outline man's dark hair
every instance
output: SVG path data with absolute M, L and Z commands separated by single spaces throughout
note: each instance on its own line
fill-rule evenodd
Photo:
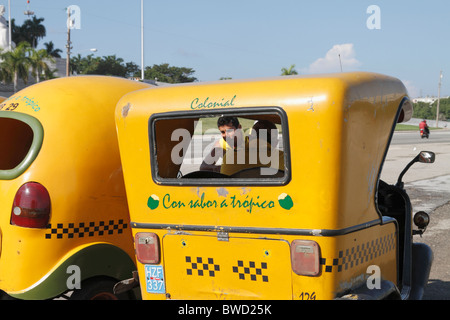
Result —
M 252 134 L 253 132 L 255 133 L 257 138 L 259 139 L 263 138 L 261 136 L 261 130 L 266 130 L 264 131 L 263 132 L 263 136 L 270 145 L 272 142 L 272 134 L 273 132 L 276 136 L 274 141 L 278 141 L 278 130 L 276 126 L 273 122 L 266 120 L 259 120 L 253 125 L 252 130 Z
M 224 125 L 228 125 L 231 123 L 232 126 L 237 129 L 239 126 L 239 120 L 236 118 L 238 117 L 228 116 L 220 116 L 217 122 L 217 126 L 219 127 Z

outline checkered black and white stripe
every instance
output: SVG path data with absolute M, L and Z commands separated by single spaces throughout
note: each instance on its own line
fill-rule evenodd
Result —
M 256 262 L 252 261 L 248 261 L 245 265 L 243 260 L 238 260 L 237 265 L 232 268 L 233 272 L 238 274 L 239 278 L 239 279 L 243 280 L 250 279 L 251 281 L 255 281 L 259 278 L 264 282 L 268 282 L 269 280 L 268 276 L 267 275 L 263 275 L 263 270 L 267 270 L 267 263 L 265 262 L 261 262 L 259 267 L 256 266 Z
M 330 258 L 321 258 L 320 264 L 325 266 L 325 272 L 335 272 L 333 271 L 341 272 L 352 268 L 364 263 L 366 263 L 395 249 L 396 240 L 394 232 L 393 234 L 387 235 L 340 251 L 338 257 L 332 259 Z
M 78 224 L 72 223 L 65 224 L 59 223 L 55 225 L 49 224 L 48 226 L 49 232 L 45 234 L 45 239 L 68 239 L 88 237 L 99 236 L 103 236 L 117 234 L 122 234 L 124 229 L 125 229 L 129 226 L 125 223 L 123 219 L 117 221 L 113 220 L 106 221 L 88 222 L 79 222 Z
M 205 258 L 199 257 L 193 258 L 189 256 L 185 256 L 185 261 L 189 264 L 189 268 L 187 268 L 187 275 L 193 275 L 194 272 L 199 276 L 209 275 L 211 277 L 215 277 L 216 273 L 216 272 L 220 271 L 220 267 L 219 265 L 214 263 L 214 259 L 213 258 L 209 258 L 203 259 Z

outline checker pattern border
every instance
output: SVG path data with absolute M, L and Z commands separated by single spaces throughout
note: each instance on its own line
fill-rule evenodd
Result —
M 51 230 L 45 234 L 45 239 L 72 239 L 76 237 L 80 238 L 97 236 L 101 236 L 117 234 L 122 234 L 124 230 L 128 228 L 128 224 L 124 222 L 123 218 L 117 221 L 113 220 L 106 221 L 88 222 L 79 222 L 77 227 L 75 223 L 70 223 L 66 224 L 66 226 L 62 223 L 57 223 L 53 228 L 51 223 L 46 227 Z
M 246 275 L 249 276 L 250 281 L 257 281 L 258 277 L 260 277 L 263 282 L 269 282 L 269 279 L 267 275 L 263 275 L 263 270 L 266 270 L 268 267 L 266 262 L 262 262 L 260 263 L 261 267 L 259 268 L 256 267 L 256 262 L 252 261 L 248 261 L 248 266 L 244 266 L 244 262 L 242 260 L 238 260 L 237 262 L 237 266 L 232 266 L 233 273 L 237 273 L 239 277 L 239 279 L 244 280 L 246 280 Z
M 208 275 L 211 277 L 215 277 L 216 273 L 216 272 L 220 271 L 220 267 L 219 265 L 214 263 L 214 259 L 209 257 L 204 260 L 202 257 L 196 257 L 193 260 L 191 256 L 186 256 L 185 259 L 186 263 L 190 264 L 190 268 L 187 268 L 186 271 L 187 275 L 194 275 L 193 271 L 197 269 L 197 275 L 200 276 Z
M 339 251 L 338 258 L 321 258 L 320 264 L 324 266 L 327 274 L 335 271 L 339 272 L 346 271 L 361 264 L 366 263 L 395 249 L 396 241 L 396 234 L 394 233 L 375 239 L 371 240 L 361 244 Z

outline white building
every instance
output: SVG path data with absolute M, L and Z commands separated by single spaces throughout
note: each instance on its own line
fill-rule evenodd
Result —
M 412 99 L 412 102 L 415 103 L 420 102 L 429 103 L 430 105 L 434 103 L 438 98 L 436 97 L 419 97 L 421 98 L 416 98 Z M 450 97 L 448 96 L 444 97 L 440 97 L 440 99 L 445 99 Z

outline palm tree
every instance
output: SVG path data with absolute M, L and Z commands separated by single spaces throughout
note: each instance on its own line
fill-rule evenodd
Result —
M 82 58 L 81 54 L 76 54 L 78 55 L 74 56 L 71 57 L 69 62 L 70 66 L 70 74 L 81 74 L 82 68 Z
M 27 42 L 21 42 L 15 49 L 11 51 L 7 51 L 1 54 L 1 60 L 0 67 L 6 76 L 5 77 L 7 82 L 13 81 L 14 87 L 14 92 L 17 92 L 17 86 L 19 78 L 23 79 L 26 84 L 28 80 L 29 69 L 30 65 L 30 60 L 29 56 L 31 47 Z
M 50 56 L 56 58 L 61 58 L 61 57 L 60 53 L 64 52 L 60 49 L 54 47 L 54 43 L 51 41 L 49 42 L 44 43 L 45 49 Z
M 6 70 L 1 62 L 2 59 L 5 52 L 1 47 L 0 49 L 0 80 L 2 83 L 6 83 L 10 82 L 10 78 L 11 78 L 9 73 L 8 70 Z
M 54 63 L 55 61 L 48 53 L 46 49 L 41 49 L 39 50 L 32 50 L 31 49 L 29 58 L 30 60 L 30 65 L 32 69 L 32 73 L 36 78 L 36 82 L 40 82 L 40 77 L 44 72 L 47 76 L 51 71 L 51 70 L 48 64 L 48 62 L 50 62 Z
M 98 65 L 96 69 L 91 71 L 93 72 L 91 73 L 105 75 L 125 77 L 126 75 L 126 70 L 123 59 L 119 57 L 116 57 L 116 55 L 111 55 L 109 56 L 105 56 L 100 60 Z
M 28 40 L 21 25 L 17 25 L 15 22 L 15 18 L 11 19 L 11 26 L 12 38 L 11 40 L 16 44 L 18 44 L 24 41 L 27 41 L 28 43 Z
M 281 74 L 282 76 L 289 75 L 296 75 L 299 73 L 293 68 L 295 68 L 295 64 L 291 65 L 288 69 L 284 68 L 281 69 L 282 73 Z
M 71 58 L 70 61 L 70 70 L 71 74 L 75 73 L 76 74 L 93 74 L 98 67 L 101 60 L 102 59 L 99 57 L 94 57 L 93 53 L 85 57 L 82 57 L 79 53 L 78 55 Z
M 44 18 L 36 18 L 34 15 L 33 18 L 25 20 L 22 25 L 16 25 L 14 19 L 11 20 L 12 41 L 18 44 L 25 41 L 29 43 L 33 48 L 37 48 L 38 41 L 46 36 L 46 28 L 42 23 L 44 20 Z
M 44 25 L 42 23 L 44 20 L 44 18 L 37 18 L 33 15 L 32 19 L 28 19 L 23 23 L 22 27 L 24 31 L 28 36 L 29 42 L 33 48 L 37 48 L 38 40 L 44 38 L 46 35 L 46 29 Z

